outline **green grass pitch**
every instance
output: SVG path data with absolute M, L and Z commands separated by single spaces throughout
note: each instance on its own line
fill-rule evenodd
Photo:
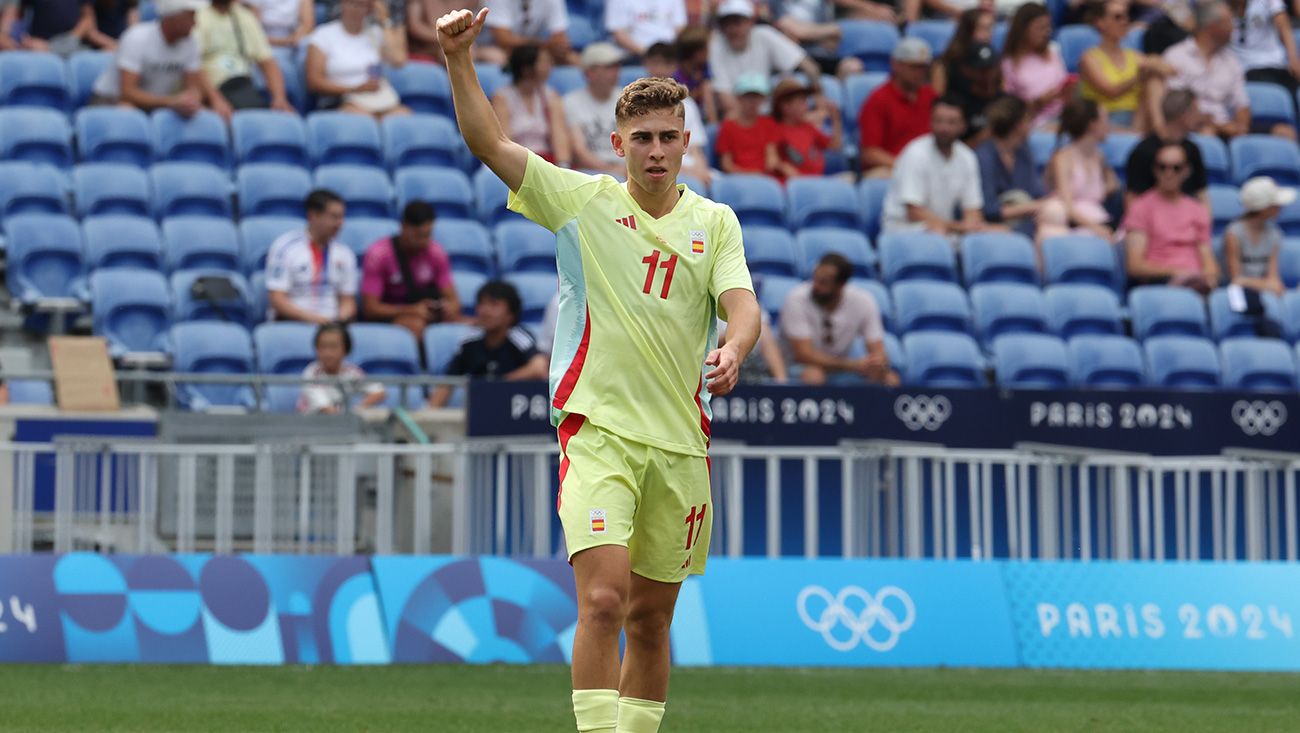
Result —
M 680 669 L 675 671 L 663 733 L 938 731 L 1145 731 L 1300 731 L 1300 676 L 1283 674 L 957 670 Z M 511 666 L 280 667 L 52 666 L 0 665 L 0 731 L 49 732 L 297 732 L 351 731 L 445 733 L 561 733 L 572 730 L 567 669 L 557 666 Z

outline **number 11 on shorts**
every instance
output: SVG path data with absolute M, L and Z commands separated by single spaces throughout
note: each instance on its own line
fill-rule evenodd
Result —
M 688 528 L 685 549 L 689 551 L 698 539 L 704 527 L 707 503 L 697 506 L 692 506 L 690 514 L 686 518 L 684 522 Z

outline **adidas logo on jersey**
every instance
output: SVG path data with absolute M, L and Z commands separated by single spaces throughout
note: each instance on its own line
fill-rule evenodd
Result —
M 629 216 L 615 219 L 616 222 L 633 230 L 637 230 L 637 227 L 634 214 Z

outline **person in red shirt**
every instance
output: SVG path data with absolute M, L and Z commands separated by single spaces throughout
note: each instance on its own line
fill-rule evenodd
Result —
M 928 83 L 931 52 L 928 44 L 918 38 L 903 38 L 893 49 L 890 79 L 873 92 L 862 106 L 858 118 L 862 169 L 867 177 L 886 178 L 891 174 L 895 159 L 909 142 L 930 132 L 930 109 L 937 94 Z
M 824 151 L 831 149 L 839 149 L 842 144 L 842 131 L 839 115 L 832 115 L 832 133 L 828 135 L 808 120 L 810 90 L 796 79 L 788 78 L 779 82 L 772 95 L 772 108 L 778 131 L 777 150 L 779 159 L 778 174 L 785 179 L 797 176 L 819 176 L 824 174 L 826 166 Z
M 722 122 L 714 148 L 718 152 L 720 168 L 726 173 L 743 173 L 775 175 L 779 167 L 777 148 L 778 131 L 777 124 L 771 117 L 761 114 L 769 89 L 767 77 L 761 74 L 747 74 L 740 75 L 735 86 L 734 92 L 738 102 L 735 113 Z

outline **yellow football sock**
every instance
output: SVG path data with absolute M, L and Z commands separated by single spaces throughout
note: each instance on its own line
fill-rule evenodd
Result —
M 618 690 L 598 689 L 573 690 L 572 699 L 577 728 L 580 733 L 617 733 L 618 718 L 620 705 Z
M 657 733 L 665 711 L 665 702 L 652 701 L 626 697 L 621 697 L 618 701 L 619 712 L 617 733 Z

